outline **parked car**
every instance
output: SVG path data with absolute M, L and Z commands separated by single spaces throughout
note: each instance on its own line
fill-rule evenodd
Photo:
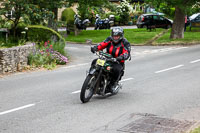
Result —
M 144 14 L 140 15 L 138 19 L 136 24 L 138 28 L 146 28 L 146 27 L 154 25 L 157 28 L 165 28 L 167 29 L 172 27 L 173 21 L 167 18 L 162 15 L 152 14 Z
M 191 16 L 189 18 L 191 25 L 189 26 L 194 27 L 200 27 L 200 13 L 195 13 L 197 14 L 194 14 Z

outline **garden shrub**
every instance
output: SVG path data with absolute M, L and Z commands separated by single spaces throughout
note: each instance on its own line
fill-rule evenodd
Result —
M 54 30 L 44 26 L 36 25 L 32 25 L 34 26 L 28 26 L 28 32 L 27 36 L 29 41 L 44 42 L 50 40 L 58 41 L 62 41 L 65 42 L 64 38 L 57 32 Z M 54 37 L 56 38 L 53 38 Z
M 48 42 L 44 42 L 41 46 L 39 45 L 35 45 L 35 42 L 34 44 L 34 48 L 33 53 L 31 53 L 28 57 L 28 63 L 30 66 L 43 67 L 48 69 L 52 69 L 56 67 L 56 64 L 66 64 L 68 62 L 68 58 L 66 57 L 66 53 L 64 49 L 65 45 L 63 42 L 54 42 L 46 41 Z
M 69 24 L 71 25 L 74 24 L 74 17 L 75 13 L 72 8 L 66 8 L 62 13 L 61 19 L 62 21 L 66 21 L 68 25 Z

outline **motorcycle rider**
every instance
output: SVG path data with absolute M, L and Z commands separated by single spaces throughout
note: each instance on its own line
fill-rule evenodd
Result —
M 100 16 L 98 15 L 100 14 L 96 14 L 95 29 L 96 31 L 99 27 L 99 24 L 101 20 Z
M 111 54 L 117 62 L 112 62 L 112 67 L 113 69 L 111 75 L 112 79 L 110 84 L 109 87 L 110 91 L 114 91 L 113 89 L 118 85 L 118 81 L 120 80 L 123 75 L 123 71 L 125 66 L 124 67 L 125 60 L 126 60 L 130 57 L 130 53 L 131 49 L 130 44 L 127 39 L 124 38 L 124 32 L 122 28 L 120 27 L 114 27 L 111 31 L 111 36 L 109 37 L 107 37 L 107 39 L 95 46 L 91 47 L 91 52 L 94 53 L 97 51 L 102 50 L 106 48 L 107 53 Z M 91 67 L 95 65 L 97 60 L 96 58 L 95 60 L 93 60 Z

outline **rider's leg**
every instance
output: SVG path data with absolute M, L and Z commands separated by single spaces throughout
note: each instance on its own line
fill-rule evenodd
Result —
M 113 63 L 112 68 L 113 66 L 111 77 L 112 75 L 111 85 L 112 83 L 114 85 L 116 82 L 117 84 L 120 79 L 123 69 L 123 65 L 122 64 L 114 63 Z

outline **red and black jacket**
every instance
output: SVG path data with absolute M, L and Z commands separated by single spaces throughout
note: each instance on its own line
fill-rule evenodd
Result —
M 116 44 L 113 42 L 111 37 L 108 37 L 106 40 L 97 45 L 98 50 L 102 50 L 106 48 L 107 52 L 108 53 L 112 55 L 112 56 L 116 58 L 116 57 L 121 56 L 123 60 L 121 60 L 122 63 L 130 57 L 130 43 L 126 40 L 128 39 L 123 39 Z

